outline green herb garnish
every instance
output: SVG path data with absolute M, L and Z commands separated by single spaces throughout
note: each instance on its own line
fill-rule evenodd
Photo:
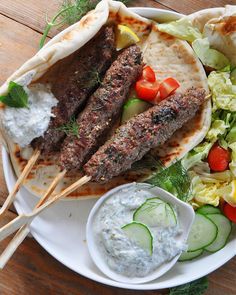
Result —
M 207 277 L 204 277 L 189 283 L 176 287 L 170 289 L 169 295 L 200 295 L 204 294 L 208 287 L 208 281 Z
M 157 172 L 153 173 L 155 174 L 149 179 L 145 181 L 151 184 L 162 188 L 173 194 L 180 199 L 184 201 L 187 201 L 188 197 L 189 197 L 191 185 L 191 181 L 187 171 L 183 166 L 180 161 L 175 162 L 174 164 L 167 168 L 166 168 L 162 165 L 160 161 L 159 162 L 155 162 L 157 163 L 157 168 L 156 166 Z
M 23 87 L 15 82 L 11 81 L 10 82 L 8 88 L 8 94 L 4 96 L 0 96 L 0 101 L 6 105 L 12 107 L 18 108 L 22 108 L 24 107 L 28 108 L 28 95 L 25 91 Z
M 48 34 L 53 27 L 61 27 L 64 25 L 71 25 L 75 23 L 81 19 L 85 14 L 96 7 L 96 5 L 101 1 L 99 0 L 65 0 L 62 4 L 58 11 L 51 20 L 52 21 L 47 21 L 47 24 L 44 31 L 42 38 L 41 38 L 39 47 L 41 48 L 43 47 L 46 40 Z M 119 2 L 122 2 L 126 4 L 129 0 L 123 0 Z
M 75 117 L 73 116 L 68 123 L 62 125 L 55 129 L 62 131 L 68 136 L 70 136 L 70 135 L 79 137 L 79 133 L 78 135 L 79 130 L 79 126 L 77 122 Z

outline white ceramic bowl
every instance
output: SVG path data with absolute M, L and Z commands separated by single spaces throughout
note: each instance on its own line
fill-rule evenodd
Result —
M 229 241 L 225 247 L 219 251 L 213 254 L 205 254 L 194 260 L 188 262 L 176 263 L 174 267 L 161 277 L 149 283 L 137 285 L 117 282 L 103 275 L 94 264 L 90 257 L 86 243 L 86 225 L 88 216 L 92 208 L 96 202 L 96 199 L 90 200 L 59 202 L 45 211 L 33 221 L 30 227 L 32 235 L 42 247 L 56 259 L 66 266 L 79 274 L 98 282 L 108 285 L 121 288 L 141 290 L 151 290 L 168 288 L 187 283 L 197 279 L 210 273 L 220 267 L 229 260 L 236 255 L 236 231 L 233 232 Z M 154 18 L 158 20 L 173 20 L 182 16 L 175 12 L 162 10 L 153 8 L 139 8 L 131 8 L 131 10 L 147 18 Z M 29 193 L 26 189 L 22 188 L 18 194 L 14 205 L 19 213 L 31 212 L 36 203 L 38 198 Z M 9 157 L 4 147 L 2 153 L 2 160 L 4 173 L 7 186 L 9 191 L 13 188 L 16 181 L 16 177 Z
M 180 254 L 176 256 L 171 260 L 163 264 L 159 267 L 153 272 L 144 277 L 133 277 L 131 278 L 117 273 L 111 269 L 110 269 L 105 260 L 103 254 L 100 250 L 94 234 L 94 225 L 97 221 L 96 217 L 99 210 L 104 203 L 122 190 L 126 188 L 131 188 L 135 186 L 135 188 L 139 188 L 144 190 L 148 189 L 149 192 L 158 197 L 162 200 L 169 203 L 177 210 L 178 214 L 178 221 L 179 225 L 183 232 L 177 237 L 177 241 L 182 242 L 186 242 L 192 224 L 195 216 L 194 211 L 192 207 L 186 203 L 179 200 L 172 195 L 161 188 L 155 187 L 149 184 L 139 183 L 130 183 L 123 185 L 119 186 L 111 190 L 101 197 L 96 203 L 89 215 L 87 224 L 86 229 L 86 237 L 89 251 L 92 258 L 94 262 L 101 271 L 110 278 L 123 283 L 139 284 L 148 282 L 158 278 L 161 276 L 173 267 L 179 258 Z

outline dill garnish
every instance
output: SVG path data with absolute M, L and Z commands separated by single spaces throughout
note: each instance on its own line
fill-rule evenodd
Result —
M 183 166 L 180 161 L 175 162 L 174 164 L 167 168 L 164 167 L 160 161 L 155 163 L 157 164 L 156 168 L 157 172 L 154 173 L 154 174 L 150 179 L 146 180 L 147 183 L 160 187 L 175 195 L 177 197 L 183 201 L 187 201 L 190 194 L 191 182 L 190 178 L 187 171 Z
M 100 1 L 101 0 L 64 0 L 61 6 L 58 11 L 49 22 L 46 18 L 47 24 L 43 33 L 43 35 L 40 41 L 39 48 L 43 47 L 46 40 L 48 34 L 53 27 L 61 27 L 65 25 L 71 25 L 75 23 L 81 19 L 87 12 L 95 8 L 96 6 Z M 122 0 L 119 2 L 123 2 L 125 4 L 129 2 L 129 0 Z
M 72 135 L 73 136 L 77 136 L 77 137 L 79 136 L 78 132 L 79 130 L 79 126 L 77 122 L 75 117 L 73 116 L 68 123 L 62 125 L 55 129 L 62 131 L 68 136 Z

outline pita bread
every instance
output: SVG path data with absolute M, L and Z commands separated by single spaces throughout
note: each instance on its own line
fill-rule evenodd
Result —
M 161 80 L 170 76 L 176 78 L 181 84 L 179 91 L 184 91 L 191 86 L 203 88 L 208 92 L 207 79 L 205 72 L 200 62 L 187 42 L 175 38 L 167 34 L 159 32 L 154 22 L 139 16 L 128 9 L 121 3 L 109 0 L 103 0 L 97 5 L 96 9 L 90 12 L 77 23 L 68 28 L 55 37 L 50 41 L 33 57 L 28 61 L 9 78 L 0 89 L 0 95 L 6 93 L 9 81 L 13 80 L 23 85 L 28 85 L 33 82 L 37 82 L 53 65 L 69 56 L 96 35 L 103 25 L 113 22 L 117 24 L 121 23 L 130 27 L 141 39 L 139 45 L 143 53 L 144 61 L 152 67 L 156 73 L 157 79 Z M 194 119 L 175 134 L 167 144 L 151 152 L 160 155 L 164 162 L 168 165 L 177 158 L 181 158 L 204 138 L 210 124 L 211 114 L 211 105 L 209 100 L 205 104 Z M 30 173 L 24 185 L 32 193 L 37 196 L 41 197 L 46 190 L 52 180 L 59 172 L 59 168 L 56 164 L 59 156 L 55 154 L 49 157 L 42 156 Z M 139 171 L 130 171 L 118 177 L 116 177 L 106 184 L 89 183 L 73 193 L 67 198 L 79 198 L 100 196 L 108 190 L 118 185 L 133 181 L 140 181 L 150 175 L 151 171 Z M 31 155 L 33 150 L 29 147 L 22 149 L 12 141 L 2 127 L 1 130 L 4 143 L 8 149 L 16 175 L 19 176 Z M 82 176 L 79 173 L 67 175 L 59 185 L 56 191 L 60 191 Z
M 189 16 L 193 23 L 193 25 L 198 27 L 204 36 L 208 38 L 211 48 L 215 49 L 223 53 L 230 61 L 234 67 L 236 64 L 236 6 L 232 5 L 226 5 L 225 8 L 216 8 L 204 10 L 200 11 Z

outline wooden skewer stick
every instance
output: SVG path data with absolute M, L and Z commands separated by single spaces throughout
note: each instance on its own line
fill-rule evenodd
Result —
M 85 184 L 91 180 L 91 176 L 84 176 L 75 182 L 67 188 L 60 193 L 56 195 L 53 197 L 29 214 L 22 214 L 17 217 L 13 220 L 11 221 L 0 229 L 0 241 L 4 240 L 7 237 L 26 224 L 30 224 L 35 217 L 39 214 L 58 200 L 66 196 L 78 188 Z
M 26 237 L 30 231 L 28 224 L 26 224 L 20 228 L 14 237 L 10 242 L 3 252 L 0 257 L 0 269 L 3 269 L 9 260 L 16 250 Z M 55 189 L 60 180 L 65 176 L 66 171 L 62 171 L 62 172 L 58 174 L 56 178 L 53 181 L 44 195 L 40 200 L 35 207 L 33 212 L 39 207 L 46 201 L 48 200 L 48 199 Z
M 17 193 L 24 181 L 27 177 L 31 170 L 33 166 L 37 160 L 40 154 L 40 152 L 39 150 L 35 150 L 33 154 L 29 160 L 15 184 L 13 189 L 9 194 L 3 205 L 0 210 L 0 217 L 4 216 L 3 215 L 8 209 L 14 200 Z

